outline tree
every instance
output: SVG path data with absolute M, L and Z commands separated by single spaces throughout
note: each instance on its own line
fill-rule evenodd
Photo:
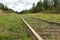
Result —
M 36 13 L 41 11 L 43 6 L 42 5 L 42 1 L 40 0 L 37 4 L 36 6 L 34 2 L 32 8 L 31 12 Z
M 36 12 L 40 12 L 41 11 L 43 6 L 42 5 L 42 1 L 39 1 L 36 6 L 35 9 L 36 7 Z
M 9 10 L 7 6 L 4 6 L 4 11 L 8 11 Z
M 58 3 L 58 0 L 54 0 L 54 7 L 57 7 Z
M 4 6 L 1 2 L 0 4 L 0 9 L 3 10 L 4 8 Z
M 8 11 L 8 7 L 3 5 L 4 4 L 0 3 L 0 9 L 4 11 Z
M 31 10 L 32 13 L 36 12 L 35 11 L 35 4 L 34 2 Z
M 49 7 L 48 2 L 48 1 L 49 0 L 44 0 L 44 7 L 46 11 Z

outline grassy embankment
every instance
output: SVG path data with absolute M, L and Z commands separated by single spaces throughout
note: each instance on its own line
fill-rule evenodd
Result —
M 0 40 L 31 40 L 31 36 L 30 38 L 27 33 L 25 31 L 25 27 L 26 27 L 22 21 L 19 15 L 14 13 L 7 13 L 7 14 L 1 11 L 0 14 Z

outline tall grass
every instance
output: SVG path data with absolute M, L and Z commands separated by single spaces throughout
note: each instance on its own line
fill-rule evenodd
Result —
M 37 13 L 35 14 L 23 14 L 23 17 L 32 17 L 40 19 L 40 18 L 43 19 L 50 20 L 56 22 L 60 22 L 60 14 L 56 14 L 44 13 Z
M 60 22 L 60 14 L 56 14 L 44 13 L 37 13 L 33 14 L 22 14 L 22 15 L 25 19 L 32 27 L 44 40 L 59 40 L 60 38 L 60 36 L 57 35 L 60 35 L 59 32 L 60 32 L 59 29 L 60 31 L 59 27 L 60 29 L 59 25 L 55 24 L 50 24 L 52 23 L 45 22 L 41 20 L 37 20 L 39 19 L 43 19 L 50 20 L 56 22 Z
M 9 14 L 3 13 L 2 14 L 0 13 L 1 14 L 0 17 L 0 40 L 31 40 L 31 39 L 27 34 L 25 31 L 25 27 L 26 27 L 22 21 L 19 15 L 13 13 Z

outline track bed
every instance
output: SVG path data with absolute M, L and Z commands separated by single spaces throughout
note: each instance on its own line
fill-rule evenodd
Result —
M 60 25 L 47 22 L 46 22 L 42 20 L 40 20 L 33 18 L 29 17 L 31 18 L 28 17 L 24 19 L 33 27 L 31 28 L 34 28 L 39 35 L 45 40 L 60 40 Z

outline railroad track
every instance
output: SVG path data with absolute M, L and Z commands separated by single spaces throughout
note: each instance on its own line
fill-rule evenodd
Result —
M 38 18 L 40 19 L 32 17 L 31 18 L 44 21 L 45 22 L 47 22 L 51 24 L 55 24 L 60 25 L 60 22 L 56 22 L 49 20 Z
M 33 27 L 35 31 L 45 40 L 60 40 L 60 24 L 55 22 L 51 22 L 49 21 L 43 20 L 36 18 L 31 17 L 29 18 L 25 18 L 25 19 L 32 27 L 32 29 Z
M 27 27 L 27 29 L 26 29 L 29 33 L 30 36 L 31 34 L 32 40 L 43 40 L 43 38 L 31 27 L 22 16 L 21 18 L 23 22 L 24 22 Z

